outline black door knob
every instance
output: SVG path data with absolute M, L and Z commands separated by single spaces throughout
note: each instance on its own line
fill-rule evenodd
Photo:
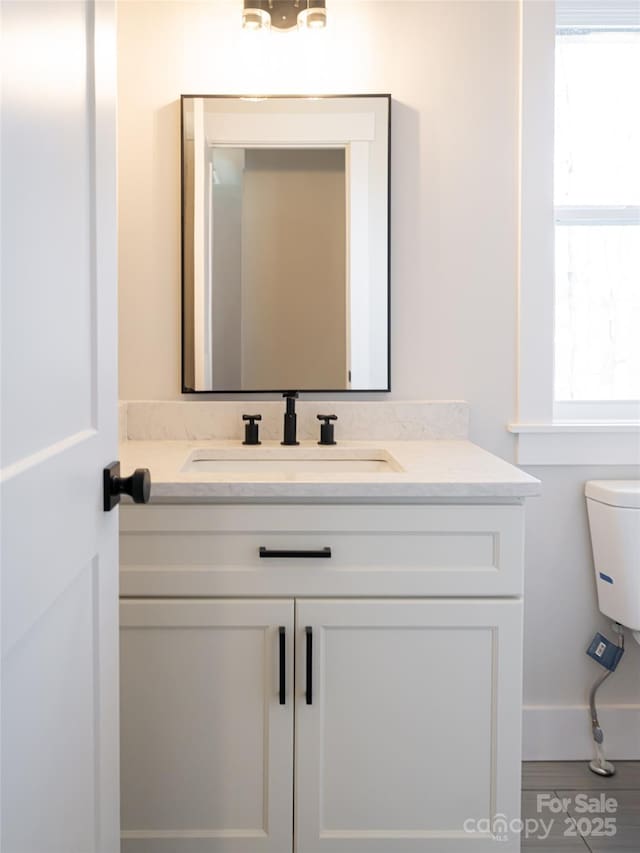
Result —
M 111 511 L 120 501 L 120 494 L 128 494 L 135 503 L 141 503 L 145 504 L 149 502 L 151 487 L 151 478 L 149 469 L 136 469 L 131 476 L 124 478 L 120 477 L 120 462 L 113 462 L 103 470 L 103 485 L 104 511 Z

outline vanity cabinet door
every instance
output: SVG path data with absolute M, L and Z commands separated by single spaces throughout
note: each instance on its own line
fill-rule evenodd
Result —
M 121 725 L 122 853 L 286 853 L 292 849 L 293 765 L 293 600 L 122 600 L 121 605 Z M 284 652 L 285 682 L 280 681 L 280 663 Z
M 521 601 L 468 600 L 304 600 L 296 602 L 296 719 L 295 850 L 300 853 L 448 853 L 519 850 L 518 837 L 498 841 L 486 832 L 465 832 L 478 827 L 477 821 L 501 813 L 512 820 L 520 816 Z M 313 681 L 307 684 L 309 657 Z

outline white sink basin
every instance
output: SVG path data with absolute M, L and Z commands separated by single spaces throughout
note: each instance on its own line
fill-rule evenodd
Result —
M 333 474 L 395 473 L 404 470 L 385 449 L 362 449 L 300 448 L 248 447 L 223 449 L 200 449 L 192 451 L 181 469 L 182 473 L 285 478 L 289 479 L 299 474 L 310 474 L 317 476 Z

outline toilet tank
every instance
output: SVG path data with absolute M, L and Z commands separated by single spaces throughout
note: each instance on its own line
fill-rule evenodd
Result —
M 619 480 L 615 481 L 590 481 L 586 483 L 585 490 L 592 544 L 599 608 L 608 617 L 636 631 L 640 630 L 640 480 Z

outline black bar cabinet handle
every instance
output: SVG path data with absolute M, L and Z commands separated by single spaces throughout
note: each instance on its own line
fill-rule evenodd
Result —
M 311 705 L 313 697 L 312 693 L 313 671 L 313 636 L 312 627 L 308 626 L 305 627 L 306 641 L 306 688 L 305 692 L 307 705 Z
M 271 549 L 261 546 L 259 549 L 259 558 L 331 558 L 332 554 L 330 546 L 316 550 L 291 550 Z
M 284 626 L 280 626 L 279 629 L 279 705 L 286 705 L 286 631 Z

